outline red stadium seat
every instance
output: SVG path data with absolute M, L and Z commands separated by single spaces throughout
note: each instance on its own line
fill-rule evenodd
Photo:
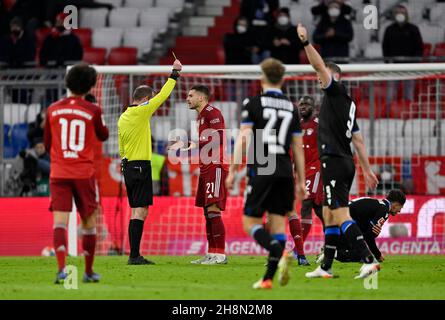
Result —
M 15 5 L 16 1 L 17 0 L 4 0 L 4 6 L 6 11 L 8 11 Z
M 431 54 L 432 48 L 432 44 L 430 43 L 423 43 L 423 57 L 429 57 Z
M 445 43 L 437 43 L 435 47 L 433 52 L 433 56 L 442 58 L 439 60 L 443 60 L 445 56 Z
M 83 48 L 87 48 L 91 47 L 92 31 L 90 28 L 81 28 L 77 29 L 73 29 L 73 34 L 75 34 L 79 39 Z
M 392 118 L 401 118 L 405 119 L 410 118 L 416 118 L 417 115 L 418 117 L 418 110 L 413 109 L 413 106 L 410 100 L 396 100 L 392 102 L 391 101 L 389 117 Z
M 43 43 L 46 38 L 51 32 L 51 28 L 40 28 L 35 31 L 36 43 L 36 47 L 39 48 L 43 45 Z
M 136 65 L 137 63 L 137 48 L 131 47 L 117 47 L 111 49 L 108 59 L 108 64 L 113 65 Z
M 106 53 L 106 49 L 104 48 L 85 48 L 84 51 L 83 57 L 83 61 L 90 64 L 104 65 L 105 63 Z

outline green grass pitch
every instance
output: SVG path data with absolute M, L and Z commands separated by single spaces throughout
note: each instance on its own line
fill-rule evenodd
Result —
M 308 267 L 300 267 L 294 264 L 292 268 L 292 279 L 286 287 L 280 287 L 276 281 L 271 291 L 256 291 L 251 288 L 252 283 L 259 279 L 264 271 L 265 257 L 236 256 L 230 257 L 229 264 L 209 266 L 192 265 L 188 262 L 194 257 L 180 257 L 160 256 L 151 258 L 158 264 L 151 266 L 126 266 L 126 257 L 96 257 L 95 270 L 102 275 L 102 282 L 93 284 L 83 284 L 80 280 L 78 290 L 67 290 L 61 285 L 53 284 L 55 273 L 55 258 L 35 257 L 0 257 L 0 299 L 174 299 L 212 299 L 244 299 L 248 300 L 267 299 L 445 299 L 445 256 L 387 256 L 377 280 L 378 289 L 365 290 L 363 280 L 353 280 L 361 264 L 354 263 L 344 264 L 336 262 L 333 270 L 338 277 L 333 279 L 306 279 L 303 274 L 314 269 L 315 265 Z M 69 258 L 68 263 L 79 267 L 79 281 L 83 273 L 83 258 Z

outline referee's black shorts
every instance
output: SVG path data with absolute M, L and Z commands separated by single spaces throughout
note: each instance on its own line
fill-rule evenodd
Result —
M 153 193 L 152 176 L 151 161 L 128 161 L 124 168 L 124 173 L 125 183 L 127 191 L 128 200 L 131 208 L 146 207 L 153 204 Z
M 348 157 L 323 156 L 321 159 L 321 171 L 323 183 L 324 199 L 324 206 L 328 206 L 332 210 L 344 207 L 348 207 L 350 190 L 354 179 L 355 171 L 355 165 L 353 159 Z

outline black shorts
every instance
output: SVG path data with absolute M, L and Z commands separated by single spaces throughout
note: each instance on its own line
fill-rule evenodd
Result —
M 280 177 L 256 175 L 249 178 L 248 184 L 246 187 L 245 194 L 244 215 L 252 217 L 262 217 L 265 211 L 275 214 L 284 215 L 288 212 L 293 210 L 293 204 L 295 196 L 293 176 L 287 177 Z
M 131 208 L 146 207 L 153 203 L 153 191 L 152 178 L 151 161 L 129 161 L 124 168 L 124 173 L 125 183 L 127 191 L 128 200 Z
M 321 158 L 321 169 L 323 182 L 324 200 L 324 206 L 328 206 L 332 210 L 344 207 L 348 207 L 350 190 L 354 179 L 355 171 L 355 165 L 352 158 L 342 157 L 333 157 L 325 156 Z

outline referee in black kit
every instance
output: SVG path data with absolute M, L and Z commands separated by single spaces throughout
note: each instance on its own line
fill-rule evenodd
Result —
M 357 252 L 364 263 L 357 278 L 365 278 L 380 270 L 380 265 L 370 251 L 359 228 L 351 217 L 348 209 L 349 195 L 355 173 L 355 166 L 350 145 L 352 141 L 362 167 L 367 186 L 373 189 L 377 186 L 378 181 L 370 167 L 367 152 L 355 118 L 356 110 L 356 105 L 348 94 L 344 85 L 340 82 L 341 70 L 336 64 L 332 63 L 325 64 L 318 52 L 308 41 L 306 28 L 299 24 L 297 28 L 298 35 L 304 46 L 308 59 L 317 73 L 324 95 L 320 110 L 319 117 L 318 149 L 321 163 L 321 171 L 324 191 L 323 216 L 325 227 L 325 238 L 324 259 L 321 265 L 314 271 L 305 274 L 307 278 L 332 278 L 333 274 L 331 269 L 341 232 L 351 246 Z
M 171 75 L 158 94 L 154 96 L 154 92 L 152 88 L 144 85 L 136 88 L 133 94 L 133 103 L 123 112 L 118 121 L 119 151 L 122 161 L 122 170 L 124 175 L 129 203 L 132 209 L 131 218 L 128 229 L 130 246 L 130 256 L 128 262 L 129 265 L 140 265 L 155 264 L 140 255 L 140 247 L 143 231 L 144 222 L 148 214 L 148 206 L 152 204 L 153 198 L 151 167 L 151 161 L 152 153 L 150 119 L 153 114 L 165 101 L 170 95 L 174 88 L 180 72 L 182 70 L 182 66 L 179 60 L 175 60 Z

